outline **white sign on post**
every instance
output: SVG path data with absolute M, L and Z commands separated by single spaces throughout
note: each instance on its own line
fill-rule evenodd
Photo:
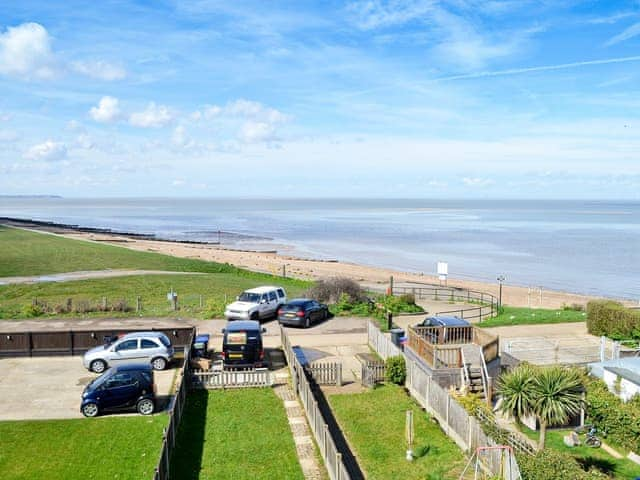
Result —
M 437 271 L 438 277 L 441 282 L 445 282 L 445 284 L 446 284 L 448 272 L 448 263 L 446 262 L 437 262 Z

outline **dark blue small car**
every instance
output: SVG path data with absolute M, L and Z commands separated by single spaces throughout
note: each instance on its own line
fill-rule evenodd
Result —
M 104 412 L 129 409 L 134 409 L 143 415 L 151 415 L 155 410 L 155 387 L 153 371 L 150 364 L 126 364 L 113 367 L 87 385 L 82 395 L 82 401 L 80 409 L 85 417 L 94 417 Z

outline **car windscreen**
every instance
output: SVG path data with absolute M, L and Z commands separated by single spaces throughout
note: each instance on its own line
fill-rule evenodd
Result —
M 91 387 L 91 388 L 95 389 L 99 387 L 104 384 L 107 380 L 113 376 L 113 371 L 114 370 L 110 369 L 89 383 L 87 387 Z
M 261 296 L 260 294 L 247 292 L 243 292 L 239 297 L 238 300 L 240 301 L 254 303 L 259 303 Z
M 302 309 L 303 310 L 308 307 L 308 302 L 303 302 L 305 303 L 300 302 L 302 303 L 297 303 L 285 304 L 280 308 L 284 311 L 297 311 Z
M 167 347 L 167 348 L 171 346 L 171 343 L 169 339 L 164 335 L 162 335 L 158 337 L 165 347 Z

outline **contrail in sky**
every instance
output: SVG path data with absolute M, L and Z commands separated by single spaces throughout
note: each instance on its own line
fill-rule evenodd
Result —
M 448 80 L 455 80 L 470 79 L 486 77 L 502 76 L 522 74 L 531 72 L 548 71 L 567 69 L 585 66 L 621 63 L 640 61 L 640 56 L 624 57 L 577 62 L 561 64 L 532 67 L 480 72 L 442 77 L 433 80 L 438 82 Z

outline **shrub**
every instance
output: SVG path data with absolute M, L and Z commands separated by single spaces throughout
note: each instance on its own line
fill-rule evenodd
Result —
M 385 363 L 385 377 L 387 381 L 399 385 L 404 385 L 406 377 L 406 366 L 404 358 L 401 356 L 388 357 Z
M 214 298 L 207 301 L 204 313 L 205 318 L 219 318 L 224 317 L 224 313 L 226 305 L 223 298 Z
M 607 475 L 594 469 L 585 471 L 574 457 L 570 454 L 549 449 L 545 449 L 532 456 L 523 454 L 518 456 L 518 463 L 523 480 L 555 480 L 559 479 L 584 480 L 592 480 L 609 479 Z
M 586 396 L 588 421 L 596 426 L 598 430 L 605 431 L 609 440 L 623 448 L 636 452 L 640 452 L 640 396 L 636 396 L 626 403 L 609 391 L 606 384 L 599 379 L 591 378 L 587 382 L 587 398 Z
M 350 303 L 358 303 L 366 300 L 365 292 L 356 281 L 343 277 L 336 277 L 336 278 L 321 280 L 317 281 L 310 289 L 305 292 L 306 296 L 317 299 L 323 302 L 329 302 L 331 303 L 338 302 L 345 294 L 348 298 Z
M 132 309 L 128 304 L 126 300 L 127 299 L 121 299 L 114 302 L 111 307 L 111 311 L 123 312 L 127 312 L 132 310 Z
M 75 303 L 74 312 L 79 314 L 88 313 L 94 311 L 89 301 L 87 300 L 80 300 Z
M 600 336 L 604 335 L 614 339 L 626 339 L 631 338 L 640 339 L 640 313 L 627 308 L 618 302 L 605 300 L 606 301 L 590 301 L 587 305 L 587 325 L 589 333 Z
M 43 315 L 45 312 L 43 308 L 40 304 L 34 303 L 35 304 L 25 305 L 22 309 L 22 315 L 25 317 L 35 317 Z

